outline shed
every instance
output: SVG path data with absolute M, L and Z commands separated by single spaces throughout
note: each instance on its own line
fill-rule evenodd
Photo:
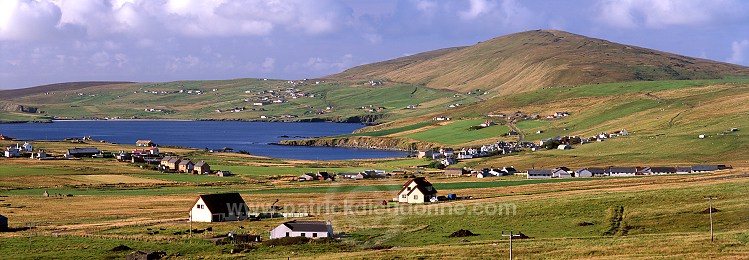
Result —
M 448 177 L 458 177 L 462 175 L 463 173 L 463 169 L 461 168 L 448 168 L 446 169 L 445 170 L 445 175 Z
M 2 215 L 0 215 L 0 231 L 7 231 L 9 226 L 8 223 L 8 218 Z
M 528 170 L 527 177 L 529 179 L 548 179 L 552 178 L 552 176 L 553 172 L 550 170 Z
M 137 140 L 136 142 L 136 146 L 140 146 L 147 147 L 153 146 L 156 144 L 151 141 L 153 140 Z
M 271 229 L 270 236 L 271 239 L 275 239 L 285 237 L 307 237 L 312 238 L 329 237 L 333 237 L 333 228 L 331 222 L 317 221 L 295 221 L 284 222 L 272 230 Z
M 191 221 L 198 222 L 216 222 L 242 220 L 247 219 L 249 210 L 245 202 L 239 193 L 224 193 L 222 194 L 205 194 L 198 197 L 190 211 L 190 215 Z
M 67 153 L 65 154 L 69 157 L 74 157 L 78 158 L 85 157 L 90 157 L 97 154 L 100 154 L 101 152 L 99 149 L 91 147 L 92 148 L 78 148 L 68 149 Z

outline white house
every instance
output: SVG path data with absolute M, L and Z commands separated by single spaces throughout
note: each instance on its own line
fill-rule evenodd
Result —
M 552 177 L 552 171 L 550 170 L 528 170 L 527 177 L 527 179 L 551 179 Z
M 312 238 L 329 237 L 333 237 L 333 230 L 331 222 L 315 221 L 306 221 L 304 222 L 295 220 L 283 223 L 270 231 L 270 238 L 274 239 L 286 237 L 307 237 Z
M 6 149 L 4 153 L 4 156 L 9 158 L 14 157 L 19 157 L 20 155 L 20 153 L 18 149 L 9 147 L 9 148 Z
M 190 211 L 190 220 L 196 222 L 211 222 L 234 221 L 244 220 L 247 219 L 249 209 L 239 193 L 225 193 L 223 194 L 208 194 L 200 195 L 194 204 Z
M 419 177 L 411 179 L 404 184 L 402 189 L 398 193 L 398 202 L 401 203 L 409 203 L 407 204 L 429 202 L 436 198 L 437 190 L 433 187 L 431 183 L 427 181 L 424 177 Z
M 633 167 L 609 167 L 608 172 L 609 176 L 616 177 L 625 177 L 634 176 L 638 173 L 637 168 Z
M 552 170 L 552 178 L 570 178 L 573 176 L 569 172 L 565 170 L 560 168 L 557 168 Z

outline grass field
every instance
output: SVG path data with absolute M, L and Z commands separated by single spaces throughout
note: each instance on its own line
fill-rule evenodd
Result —
M 477 126 L 485 121 L 484 119 L 475 119 L 473 120 L 465 120 L 450 122 L 441 126 L 414 133 L 407 134 L 403 136 L 409 138 L 422 141 L 437 143 L 448 145 L 456 145 L 484 139 L 497 138 L 505 134 L 509 131 L 508 127 L 501 125 L 497 125 L 476 130 L 469 129 L 473 126 Z

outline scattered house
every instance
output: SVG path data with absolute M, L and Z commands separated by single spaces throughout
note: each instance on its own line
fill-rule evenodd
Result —
M 159 155 L 159 151 L 158 147 L 154 146 L 153 146 L 148 150 L 148 154 L 153 155 Z
M 398 193 L 398 202 L 401 203 L 409 203 L 407 204 L 430 202 L 437 199 L 437 190 L 433 187 L 431 183 L 427 181 L 424 177 L 418 177 L 409 180 L 404 184 L 402 189 Z
M 488 127 L 496 125 L 493 121 L 488 120 L 480 124 L 481 127 Z
M 190 220 L 196 222 L 211 222 L 234 221 L 244 220 L 247 219 L 249 210 L 245 202 L 239 193 L 224 193 L 222 194 L 205 194 L 198 197 L 190 212 Z
M 229 171 L 223 170 L 219 170 L 216 172 L 216 176 L 222 177 L 226 177 L 231 176 L 234 174 Z
M 164 157 L 161 161 L 160 165 L 161 165 L 163 169 L 168 170 L 172 170 L 177 171 L 179 167 L 178 168 L 180 161 L 181 163 L 181 159 L 177 157 Z
M 307 237 L 312 238 L 329 237 L 333 237 L 333 228 L 331 222 L 317 221 L 298 221 L 294 220 L 280 224 L 270 232 L 270 239 L 276 239 L 286 237 Z
M 178 167 L 178 171 L 184 173 L 189 173 L 193 171 L 194 167 L 194 163 L 193 163 L 188 159 L 187 159 L 179 162 Z
M 675 174 L 677 171 L 676 172 L 676 167 L 649 167 L 642 171 L 646 173 L 646 174 L 655 175 Z
M 364 179 L 365 177 L 363 173 L 340 173 L 336 175 L 341 179 L 350 179 L 355 180 Z
M 446 169 L 445 170 L 445 175 L 448 177 L 458 177 L 462 175 L 463 173 L 463 169 L 461 168 L 448 168 Z
M 483 178 L 492 177 L 496 175 L 489 173 L 491 172 L 485 171 L 487 172 L 483 171 L 481 171 L 475 176 L 478 178 Z
M 527 179 L 548 179 L 552 178 L 553 172 L 550 170 L 535 170 L 531 169 L 533 170 L 528 170 L 527 177 Z
M 440 160 L 440 163 L 445 166 L 453 165 L 457 163 L 457 159 L 453 157 L 445 157 Z
M 76 158 L 87 157 L 91 157 L 98 154 L 101 154 L 102 152 L 96 148 L 74 148 L 72 149 L 68 149 L 66 154 L 66 158 L 70 158 L 74 157 Z
M 211 170 L 209 164 L 203 161 L 200 161 L 193 166 L 194 172 L 198 174 L 210 174 L 211 172 Z
M 566 170 L 561 167 L 560 168 L 556 168 L 552 170 L 552 178 L 570 178 L 572 177 L 571 173 L 567 170 Z
M 452 148 L 442 148 L 438 151 L 445 157 L 453 157 L 454 155 L 454 149 Z
M 0 215 L 0 231 L 7 231 L 9 227 L 8 220 L 8 218 L 2 215 Z
M 33 152 L 30 158 L 33 159 L 43 160 L 48 158 L 48 156 L 45 151 L 41 150 L 38 151 L 40 152 L 34 153 Z
M 691 173 L 691 167 L 676 167 L 676 174 L 687 174 Z
M 424 151 L 418 151 L 417 158 L 432 158 L 435 153 L 435 151 L 433 150 L 426 150 Z
M 312 173 L 306 173 L 299 176 L 298 181 L 311 181 L 316 179 L 316 175 Z
M 152 140 L 137 140 L 136 142 L 136 146 L 143 147 L 148 147 L 155 146 L 155 143 L 152 142 Z
M 15 140 L 16 138 L 11 137 L 0 134 L 0 140 Z
M 562 144 L 563 145 L 559 145 L 557 148 L 557 149 L 562 150 L 568 150 L 572 149 L 570 145 Z
M 699 173 L 715 171 L 720 169 L 719 166 L 715 165 L 693 165 L 691 168 L 691 172 L 694 173 Z
M 15 148 L 9 147 L 5 149 L 4 156 L 8 158 L 16 157 L 20 157 L 20 150 Z
M 616 177 L 625 177 L 634 176 L 636 175 L 638 171 L 636 167 L 609 167 L 608 172 L 609 176 Z
M 508 175 L 513 175 L 518 172 L 517 171 L 513 166 L 509 166 L 511 167 L 503 167 L 503 169 L 501 171 L 504 173 L 502 174 L 503 176 Z
M 606 175 L 606 171 L 604 168 L 600 168 L 588 167 L 590 168 L 585 168 L 575 171 L 575 177 L 585 178 L 588 177 L 601 177 Z

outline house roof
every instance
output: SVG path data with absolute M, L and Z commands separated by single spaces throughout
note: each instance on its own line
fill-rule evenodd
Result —
M 176 163 L 180 162 L 181 159 L 177 157 L 173 157 L 169 159 L 168 162 L 171 163 Z
M 68 149 L 68 153 L 71 154 L 94 154 L 102 152 L 96 148 L 74 148 L 72 149 Z
M 430 195 L 437 194 L 437 190 L 433 187 L 431 183 L 427 181 L 424 177 L 419 177 L 411 179 L 404 184 L 402 189 L 400 190 L 398 194 L 401 194 L 412 182 L 416 183 L 415 189 L 409 191 L 409 194 L 415 190 L 419 190 L 422 194 L 426 195 Z
M 550 170 L 535 170 L 531 169 L 533 170 L 528 170 L 528 174 L 531 175 L 552 175 L 552 171 Z
M 208 164 L 203 161 L 201 161 L 199 162 L 194 164 L 195 167 L 199 167 L 208 166 Z
M 637 168 L 635 167 L 609 167 L 608 172 L 615 173 L 635 173 L 637 172 Z
M 180 165 L 186 165 L 191 164 L 193 163 L 189 160 L 182 160 L 184 161 L 180 161 L 179 164 Z
M 206 206 L 212 214 L 218 214 L 220 213 L 229 214 L 230 205 L 244 205 L 246 201 L 244 201 L 239 193 L 223 193 L 221 194 L 209 194 L 199 195 L 198 200 L 196 200 L 196 204 L 199 199 L 202 199 Z
M 596 168 L 590 167 L 592 168 L 586 168 L 580 169 L 574 172 L 578 173 L 583 171 L 586 170 L 589 172 L 593 174 L 601 174 L 605 173 L 605 169 L 601 168 Z
M 676 171 L 679 172 L 691 172 L 692 168 L 690 167 L 676 167 Z
M 136 143 L 152 143 L 152 140 L 137 140 Z
M 295 221 L 290 221 L 282 224 L 290 229 L 290 230 L 298 232 L 328 232 L 328 223 L 321 221 L 299 221 L 293 220 Z
M 676 168 L 674 167 L 650 167 L 650 171 L 653 172 L 676 172 Z
M 714 171 L 719 169 L 720 168 L 716 165 L 693 165 L 692 167 L 692 171 Z

